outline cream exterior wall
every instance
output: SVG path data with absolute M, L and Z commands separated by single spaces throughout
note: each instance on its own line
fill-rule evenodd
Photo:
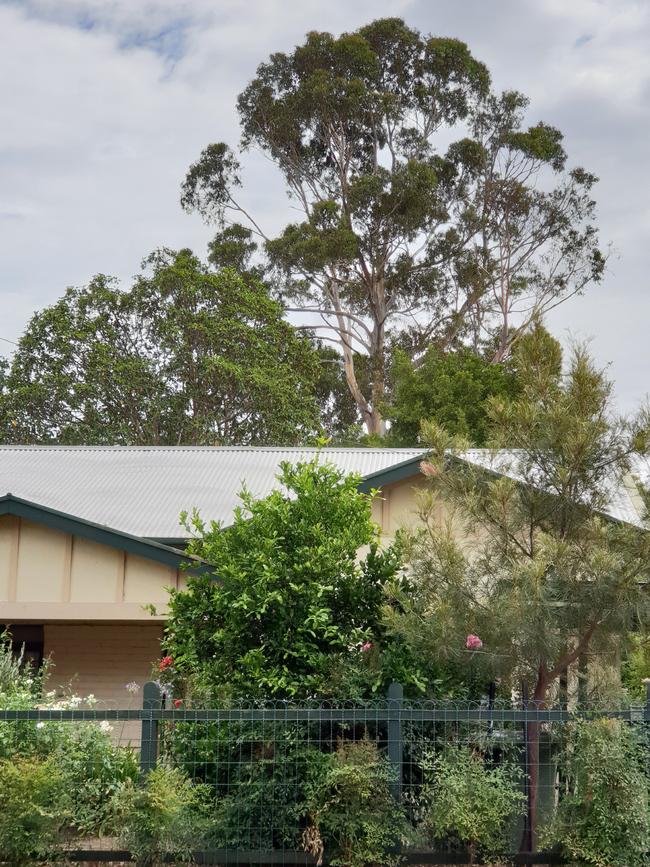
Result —
M 187 576 L 162 564 L 11 516 L 1 516 L 0 521 L 0 623 L 30 622 L 44 625 L 44 653 L 53 663 L 49 684 L 63 694 L 95 695 L 101 705 L 112 707 L 140 706 L 141 696 L 133 697 L 125 689 L 125 684 L 134 681 L 141 685 L 151 677 L 153 663 L 160 657 L 160 642 L 168 587 L 184 587 Z M 400 526 L 413 526 L 417 521 L 417 504 L 414 491 L 426 484 L 423 478 L 416 476 L 386 487 L 372 504 L 372 514 L 388 542 Z M 138 726 L 130 725 L 116 733 L 120 738 L 138 741 Z M 158 615 L 154 619 L 143 607 L 149 604 L 156 604 Z
M 384 537 L 388 540 L 392 539 L 400 528 L 415 528 L 420 522 L 418 514 L 418 495 L 424 493 L 427 485 L 426 479 L 420 474 L 383 487 L 375 503 L 377 507 L 373 513 L 373 519 L 380 525 Z
M 179 572 L 172 567 L 12 516 L 1 516 L 0 521 L 0 622 L 95 621 L 148 621 L 164 619 L 167 588 L 179 586 Z M 152 603 L 161 609 L 155 619 L 142 608 Z
M 155 663 L 160 657 L 161 624 L 92 624 L 66 623 L 62 624 L 45 624 L 44 629 L 44 651 L 52 666 L 48 678 L 48 687 L 63 696 L 74 694 L 85 698 L 92 693 L 96 699 L 98 708 L 140 708 L 142 700 L 142 684 L 151 679 Z M 112 736 L 116 742 L 136 745 L 140 742 L 141 726 L 139 722 L 115 721 L 113 725 Z M 141 689 L 136 695 L 126 690 L 126 683 L 136 682 Z
M 44 624 L 44 653 L 51 661 L 52 668 L 49 677 L 49 686 L 62 694 L 73 693 L 82 696 L 93 694 L 101 704 L 110 707 L 125 707 L 131 699 L 135 707 L 139 706 L 141 695 L 134 700 L 125 688 L 126 684 L 134 681 L 140 685 L 151 678 L 154 664 L 160 657 L 161 624 L 91 624 L 66 623 L 62 624 Z

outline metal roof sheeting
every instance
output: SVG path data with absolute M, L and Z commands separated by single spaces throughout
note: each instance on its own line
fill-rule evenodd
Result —
M 297 462 L 313 459 L 318 453 L 322 462 L 330 462 L 345 472 L 354 472 L 366 478 L 412 460 L 414 474 L 418 472 L 418 462 L 426 453 L 421 449 L 342 448 L 202 447 L 0 446 L 0 495 L 7 493 L 135 536 L 169 540 L 182 538 L 185 534 L 179 523 L 179 513 L 197 508 L 205 519 L 230 523 L 234 509 L 239 503 L 238 494 L 244 484 L 254 496 L 266 496 L 277 484 L 276 477 L 281 461 Z M 624 484 L 611 487 L 606 513 L 614 519 L 639 526 L 643 526 L 632 492 Z M 492 452 L 486 449 L 471 449 L 463 455 L 464 460 L 516 478 L 517 451 Z
M 230 523 L 243 483 L 256 497 L 265 496 L 277 485 L 276 478 L 281 461 L 299 462 L 312 459 L 319 453 L 321 461 L 331 462 L 345 472 L 354 472 L 364 476 L 386 469 L 398 463 L 424 455 L 421 449 L 225 447 L 184 447 L 0 446 L 0 495 L 7 493 L 134 535 L 157 539 L 176 539 L 185 535 L 179 523 L 179 513 L 197 508 L 205 519 Z

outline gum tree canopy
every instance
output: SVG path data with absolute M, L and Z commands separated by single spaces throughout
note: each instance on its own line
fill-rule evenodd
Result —
M 234 238 L 247 255 L 261 241 L 267 268 L 293 311 L 309 311 L 342 352 L 347 383 L 369 433 L 383 433 L 382 405 L 386 389 L 387 349 L 395 339 L 416 358 L 433 342 L 440 350 L 463 342 L 499 361 L 506 357 L 519 331 L 534 317 L 601 277 L 604 261 L 598 249 L 590 190 L 596 178 L 579 168 L 567 172 L 561 132 L 543 123 L 525 127 L 526 97 L 516 92 L 491 94 L 489 72 L 459 40 L 422 35 L 399 19 L 382 19 L 340 37 L 314 31 L 290 54 L 276 53 L 258 67 L 257 74 L 237 100 L 242 130 L 241 150 L 258 149 L 280 168 L 294 210 L 302 212 L 299 221 L 288 223 L 277 237 L 270 237 L 240 199 L 241 176 L 238 155 L 223 142 L 209 145 L 189 170 L 182 188 L 181 205 L 215 223 L 225 235 L 231 257 Z M 371 375 L 364 385 L 356 374 L 355 354 L 367 356 Z

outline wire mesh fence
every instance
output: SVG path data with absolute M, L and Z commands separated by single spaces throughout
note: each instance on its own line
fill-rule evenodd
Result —
M 554 814 L 565 783 L 559 761 L 570 727 L 579 719 L 617 719 L 635 731 L 643 743 L 650 720 L 650 704 L 616 709 L 516 706 L 490 702 L 447 703 L 403 700 L 400 685 L 393 685 L 385 698 L 364 703 L 253 702 L 212 707 L 187 707 L 164 699 L 157 684 L 146 684 L 140 708 L 71 707 L 23 710 L 0 709 L 0 776 L 11 774 L 25 786 L 24 809 L 38 809 L 40 798 L 57 797 L 65 806 L 42 857 L 56 851 L 70 860 L 194 860 L 205 863 L 307 864 L 420 863 L 468 863 L 477 855 L 459 833 L 445 832 L 441 779 L 474 792 L 488 772 L 509 791 L 500 847 L 521 863 L 559 863 L 559 854 L 530 852 L 530 823 L 541 829 Z M 531 737 L 539 747 L 536 768 L 530 768 Z

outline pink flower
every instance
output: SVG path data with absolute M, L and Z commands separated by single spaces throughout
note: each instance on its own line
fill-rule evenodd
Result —
M 173 658 L 170 656 L 166 656 L 161 659 L 159 665 L 159 669 L 161 672 L 164 671 L 173 664 Z
M 428 462 L 422 461 L 420 465 L 421 472 L 425 475 L 430 477 L 438 475 L 438 469 L 432 464 Z
M 373 642 L 364 642 L 366 643 L 362 644 L 360 648 L 361 652 L 366 652 L 370 650 L 373 646 Z
M 483 644 L 482 640 L 478 636 L 473 634 L 468 634 L 466 641 L 466 648 L 469 650 L 479 650 L 482 648 Z

